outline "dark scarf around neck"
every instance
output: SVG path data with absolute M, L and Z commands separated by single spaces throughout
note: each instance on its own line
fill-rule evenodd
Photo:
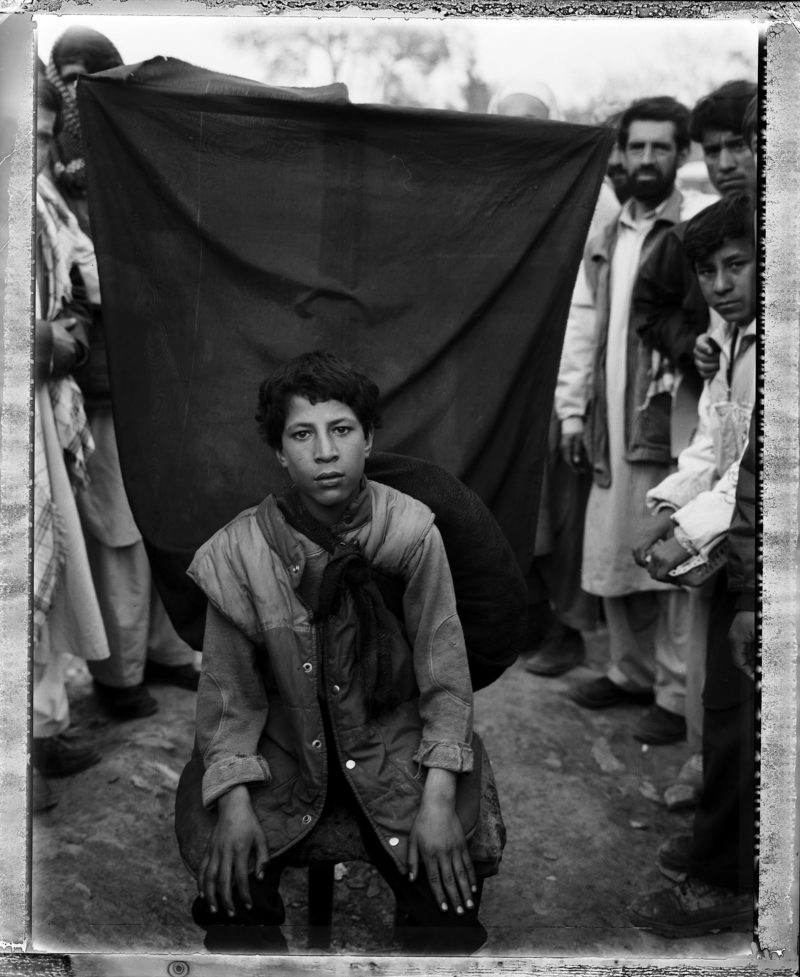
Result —
M 297 488 L 292 487 L 276 499 L 277 506 L 289 525 L 332 555 L 325 568 L 314 613 L 317 623 L 324 623 L 339 610 L 346 594 L 350 594 L 356 611 L 358 630 L 355 652 L 356 672 L 363 685 L 368 715 L 372 717 L 399 704 L 393 684 L 390 646 L 399 629 L 397 620 L 387 609 L 369 563 L 357 544 L 344 542 L 304 509 Z

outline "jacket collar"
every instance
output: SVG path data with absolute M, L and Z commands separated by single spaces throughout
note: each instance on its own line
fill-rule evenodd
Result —
M 674 186 L 669 196 L 654 209 L 653 214 L 655 223 L 675 225 L 681 221 L 681 209 L 683 201 L 683 194 Z M 619 216 L 619 223 L 631 226 L 636 226 L 632 215 L 635 201 L 631 198 L 624 205 Z
M 709 338 L 713 340 L 721 350 L 727 353 L 736 327 L 716 316 L 717 323 L 709 331 Z M 750 344 L 755 338 L 757 334 L 757 324 L 754 318 L 745 329 L 739 331 L 739 336 L 742 341 L 740 349 Z M 746 344 L 743 340 L 747 340 Z
M 278 507 L 274 495 L 269 495 L 257 506 L 257 520 L 269 546 L 278 556 L 290 572 L 293 584 L 298 584 L 305 564 L 305 556 L 304 549 L 298 538 L 298 532 L 289 525 Z M 371 520 L 373 512 L 372 497 L 367 479 L 362 477 L 360 488 L 339 521 L 331 527 L 331 532 L 337 537 L 352 533 L 360 529 Z
M 621 224 L 633 225 L 633 221 L 631 216 L 632 206 L 632 200 L 628 200 L 614 220 L 610 221 L 600 233 L 590 240 L 586 256 L 591 260 L 610 260 L 613 244 L 619 233 L 619 228 Z M 655 210 L 655 224 L 677 225 L 681 219 L 681 209 L 684 197 L 677 187 L 673 187 L 672 193 Z

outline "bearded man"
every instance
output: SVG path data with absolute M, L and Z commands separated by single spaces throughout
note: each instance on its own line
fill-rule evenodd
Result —
M 593 480 L 585 518 L 582 588 L 602 598 L 609 635 L 610 665 L 605 676 L 574 686 L 570 695 L 583 708 L 656 703 L 634 726 L 634 737 L 645 743 L 670 743 L 686 738 L 684 713 L 688 598 L 673 585 L 657 583 L 635 563 L 632 553 L 640 526 L 647 520 L 646 493 L 669 473 L 672 460 L 670 441 L 670 394 L 651 392 L 650 361 L 631 324 L 631 297 L 640 268 L 663 234 L 711 201 L 694 198 L 689 205 L 675 185 L 675 175 L 689 153 L 689 110 L 671 97 L 653 97 L 634 102 L 621 116 L 618 141 L 628 175 L 631 196 L 615 219 L 587 244 L 583 266 L 595 305 L 594 353 L 589 376 L 572 378 L 581 391 L 593 390 L 585 415 L 562 418 L 562 451 L 577 466 L 590 462 Z

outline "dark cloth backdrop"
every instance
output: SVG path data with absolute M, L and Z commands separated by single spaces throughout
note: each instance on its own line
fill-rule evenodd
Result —
M 378 448 L 435 462 L 460 478 L 490 507 L 522 568 L 530 563 L 554 387 L 571 291 L 613 136 L 600 128 L 450 112 L 349 104 L 343 85 L 314 90 L 279 90 L 161 58 L 80 79 L 78 91 L 87 162 L 92 228 L 99 262 L 113 401 L 122 468 L 133 512 L 147 543 L 169 611 L 179 620 L 183 570 L 198 546 L 239 511 L 284 486 L 282 471 L 258 436 L 253 418 L 258 384 L 282 361 L 324 345 L 343 353 L 373 377 L 381 387 L 384 428 L 378 432 Z

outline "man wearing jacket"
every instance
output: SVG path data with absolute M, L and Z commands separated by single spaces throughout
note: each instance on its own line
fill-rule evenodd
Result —
M 562 450 L 579 465 L 586 449 L 594 476 L 585 521 L 582 587 L 601 597 L 608 626 L 611 663 L 606 676 L 574 686 L 570 696 L 585 709 L 656 702 L 637 724 L 633 735 L 646 743 L 669 743 L 685 738 L 684 706 L 686 618 L 686 596 L 671 585 L 658 583 L 633 561 L 632 551 L 640 527 L 647 516 L 645 493 L 668 474 L 672 460 L 670 437 L 670 393 L 652 388 L 651 363 L 631 324 L 631 296 L 639 269 L 661 237 L 674 225 L 692 215 L 686 202 L 675 186 L 675 176 L 689 151 L 689 110 L 669 96 L 635 101 L 621 117 L 619 140 L 633 193 L 618 217 L 587 245 L 583 265 L 595 308 L 592 374 L 572 381 L 593 392 L 585 416 L 562 417 Z M 561 388 L 557 396 L 570 399 L 571 391 Z M 707 200 L 694 200 L 694 207 L 700 210 Z
M 677 225 L 662 237 L 641 269 L 633 292 L 632 319 L 634 329 L 647 346 L 670 360 L 673 369 L 679 369 L 696 390 L 697 400 L 701 386 L 693 360 L 695 338 L 708 327 L 709 311 L 683 247 L 686 221 Z M 745 112 L 757 92 L 756 83 L 738 80 L 725 84 L 697 102 L 690 117 L 690 137 L 702 146 L 709 179 L 715 190 L 724 197 L 745 193 L 755 197 L 756 181 L 756 158 L 742 131 Z

